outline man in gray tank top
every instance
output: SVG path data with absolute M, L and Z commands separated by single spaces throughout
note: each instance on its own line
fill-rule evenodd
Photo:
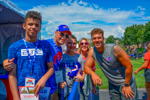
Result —
M 103 30 L 99 29 L 100 28 L 96 28 L 91 31 L 91 33 L 92 41 L 94 45 L 94 47 L 90 49 L 87 59 L 85 63 L 84 68 L 85 72 L 90 75 L 94 84 L 97 85 L 103 84 L 101 79 L 95 72 L 91 70 L 92 64 L 92 63 L 94 60 L 95 59 L 99 66 L 100 67 L 107 78 L 109 83 L 109 91 L 110 99 L 113 100 L 134 100 L 138 98 L 137 88 L 136 85 L 135 78 L 133 72 L 133 67 L 131 62 L 128 56 L 124 50 L 118 45 L 110 44 L 104 44 L 104 39 L 103 34 L 104 34 Z

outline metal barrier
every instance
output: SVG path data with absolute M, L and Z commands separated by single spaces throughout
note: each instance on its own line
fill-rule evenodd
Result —
M 92 89 L 93 89 L 91 81 L 90 76 L 86 74 L 84 80 L 84 87 L 83 85 L 84 89 L 84 92 L 85 100 L 100 100 L 99 97 L 99 91 L 97 88 L 97 91 L 98 95 L 96 95 L 92 93 Z M 80 100 L 80 95 L 79 94 L 80 88 L 80 84 L 79 79 L 77 79 L 74 84 L 71 92 L 69 96 L 68 100 Z
M 76 79 L 71 91 L 70 96 L 69 94 L 68 100 L 80 100 L 79 89 L 80 91 L 80 83 L 79 79 Z
M 85 89 L 84 90 L 85 100 L 100 100 L 99 95 L 99 91 L 97 87 L 97 93 L 98 95 L 92 93 L 92 90 L 93 88 L 90 76 L 86 74 L 84 80 L 84 87 Z
M 90 76 L 86 74 L 84 80 L 84 87 L 83 85 L 84 89 L 85 100 L 92 100 L 92 95 L 91 94 L 92 90 L 91 92 L 92 88 L 91 82 L 90 77 Z M 69 96 L 68 100 L 79 100 L 80 98 L 79 92 L 80 90 L 80 84 L 79 79 L 77 79 L 74 84 L 71 92 Z
M 84 87 L 85 89 L 84 90 L 85 100 L 92 100 L 92 96 L 91 93 L 92 87 L 91 83 L 90 76 L 86 74 L 84 80 Z

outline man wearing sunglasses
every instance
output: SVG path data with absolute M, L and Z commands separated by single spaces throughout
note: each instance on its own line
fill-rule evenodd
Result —
M 55 36 L 54 39 L 48 39 L 47 41 L 51 48 L 52 55 L 53 59 L 54 72 L 57 71 L 58 71 L 58 67 L 60 66 L 60 63 L 62 59 L 62 50 L 61 45 L 65 44 L 67 41 L 69 37 L 70 34 L 71 36 L 71 32 L 68 27 L 69 26 L 64 25 L 60 25 L 60 27 L 59 25 L 55 32 Z M 55 77 L 55 73 L 48 79 L 50 80 L 48 80 L 51 87 L 50 94 L 51 92 L 51 99 L 49 100 L 58 100 L 57 89 L 57 85 Z M 10 71 L 13 67 L 14 64 L 13 63 L 14 59 L 9 60 L 9 61 L 8 63 L 8 59 L 7 59 L 3 61 L 3 65 L 5 70 L 8 71 Z
M 58 69 L 62 60 L 62 50 L 61 45 L 65 44 L 67 41 L 69 37 L 69 35 L 70 35 L 72 34 L 68 27 L 69 26 L 64 25 L 60 25 L 60 27 L 59 25 L 55 32 L 55 36 L 54 39 L 49 39 L 47 40 L 49 43 L 51 47 L 52 56 L 53 58 L 54 72 L 57 71 L 58 71 Z M 57 89 L 57 85 L 55 77 L 55 74 L 53 74 L 49 79 L 49 81 L 51 85 L 51 100 L 58 100 Z

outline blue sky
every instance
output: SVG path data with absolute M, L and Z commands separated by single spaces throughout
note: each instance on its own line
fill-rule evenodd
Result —
M 20 8 L 26 12 L 29 10 L 35 10 L 41 13 L 43 18 L 41 19 L 43 20 L 41 33 L 42 37 L 42 39 L 47 39 L 53 37 L 56 29 L 60 24 L 64 24 L 68 25 L 68 26 L 72 32 L 72 34 L 76 36 L 79 41 L 82 37 L 90 38 L 90 35 L 86 34 L 89 33 L 94 28 L 100 28 L 104 30 L 104 37 L 106 38 L 111 35 L 115 37 L 122 37 L 124 33 L 125 28 L 134 24 L 144 24 L 150 21 L 150 0 L 10 0 L 14 3 Z M 48 34 L 52 35 L 53 33 L 53 36 L 50 37 Z

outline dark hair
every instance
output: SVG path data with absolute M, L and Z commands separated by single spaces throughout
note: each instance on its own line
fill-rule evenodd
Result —
M 93 34 L 102 34 L 103 37 L 104 31 L 102 29 L 98 28 L 94 28 L 91 32 L 91 38 Z
M 77 39 L 74 35 L 70 35 L 69 38 L 74 39 L 75 39 L 75 40 L 77 43 Z
M 26 23 L 27 18 L 30 18 L 39 19 L 41 24 L 42 21 L 42 17 L 41 14 L 36 11 L 28 11 L 25 17 L 24 22 Z
M 150 48 L 150 42 L 149 40 L 146 44 L 146 45 L 148 48 L 149 50 Z

